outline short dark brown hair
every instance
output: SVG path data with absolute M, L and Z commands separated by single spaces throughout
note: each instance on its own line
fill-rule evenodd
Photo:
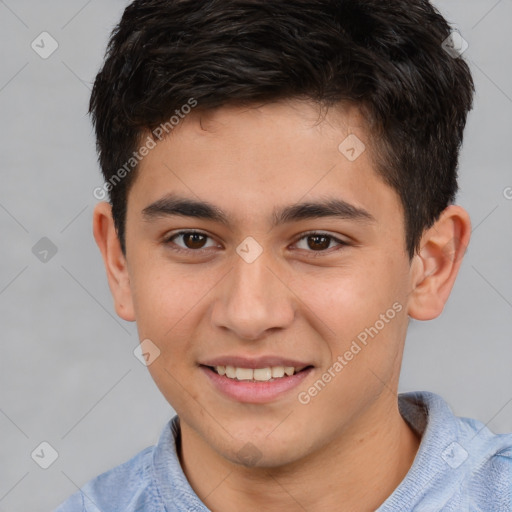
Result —
M 143 136 L 165 122 L 193 97 L 198 109 L 213 109 L 232 104 L 257 104 L 292 98 L 308 99 L 326 107 L 347 102 L 360 107 L 371 129 L 377 173 L 398 193 L 405 212 L 405 241 L 410 258 L 418 250 L 422 234 L 456 198 L 458 156 L 468 111 L 472 108 L 474 86 L 469 68 L 461 57 L 454 58 L 441 45 L 452 34 L 449 24 L 427 0 L 152 0 L 135 0 L 125 10 L 121 20 L 112 32 L 102 69 L 96 77 L 90 101 L 90 110 L 96 132 L 100 166 L 105 180 L 109 182 L 132 156 Z M 136 167 L 108 188 L 116 230 L 124 253 L 127 195 L 137 171 Z

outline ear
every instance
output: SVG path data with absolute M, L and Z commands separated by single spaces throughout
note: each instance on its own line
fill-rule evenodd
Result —
M 93 229 L 94 237 L 102 255 L 105 267 L 109 285 L 113 297 L 116 312 L 120 317 L 127 321 L 135 321 L 135 317 L 126 258 L 122 252 L 120 242 L 115 229 L 115 225 L 113 219 L 111 205 L 106 202 L 101 202 L 96 205 L 93 215 Z
M 430 320 L 440 315 L 452 289 L 470 239 L 471 231 L 471 223 L 468 213 L 462 207 L 455 205 L 449 205 L 441 214 L 437 222 L 422 235 L 419 253 L 414 256 L 411 266 L 412 274 L 412 290 L 408 303 L 408 315 L 418 320 Z

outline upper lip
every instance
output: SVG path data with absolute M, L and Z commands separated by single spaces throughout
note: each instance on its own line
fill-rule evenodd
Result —
M 275 356 L 270 355 L 251 358 L 239 356 L 220 356 L 200 362 L 200 365 L 213 367 L 218 366 L 231 366 L 241 368 L 247 368 L 254 369 L 279 366 L 299 368 L 304 368 L 308 366 L 312 366 L 310 363 L 280 356 Z

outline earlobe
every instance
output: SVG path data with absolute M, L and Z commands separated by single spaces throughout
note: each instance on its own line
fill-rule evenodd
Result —
M 471 231 L 471 225 L 468 213 L 460 206 L 450 205 L 442 213 L 434 225 L 425 232 L 422 238 L 420 251 L 414 256 L 411 268 L 411 291 L 408 303 L 408 315 L 418 320 L 430 320 L 440 315 L 443 310 L 452 289 L 469 242 Z
M 110 290 L 113 297 L 116 313 L 122 318 L 127 321 L 135 321 L 135 317 L 129 275 L 125 255 L 123 254 L 112 216 L 111 204 L 105 202 L 101 202 L 96 205 L 93 215 L 93 234 L 102 256 L 105 267 Z

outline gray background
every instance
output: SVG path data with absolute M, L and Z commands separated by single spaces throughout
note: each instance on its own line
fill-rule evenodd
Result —
M 129 458 L 147 446 L 154 444 L 172 411 L 133 352 L 138 342 L 135 325 L 125 322 L 115 316 L 100 254 L 92 237 L 91 216 L 95 200 L 91 191 L 102 183 L 97 165 L 92 128 L 86 113 L 91 84 L 101 62 L 109 33 L 128 2 L 120 0 L 52 0 L 48 1 L 0 0 L 0 89 L 1 149 L 0 224 L 1 240 L 0 295 L 2 354 L 0 361 L 0 512 L 51 511 L 86 481 Z M 471 65 L 477 89 L 475 110 L 470 114 L 461 158 L 459 203 L 469 211 L 473 222 L 473 237 L 452 295 L 441 318 L 428 322 L 411 322 L 407 341 L 400 390 L 429 390 L 442 394 L 458 415 L 478 418 L 496 432 L 512 431 L 512 203 L 503 192 L 512 185 L 510 150 L 512 138 L 512 47 L 509 32 L 512 20 L 512 0 L 442 0 L 435 3 L 470 44 L 465 56 Z M 45 471 L 32 460 L 31 453 L 44 440 L 58 450 L 58 459 Z M 31 43 L 42 31 L 48 31 L 60 46 L 48 59 L 42 59 L 31 47 Z M 43 237 L 50 238 L 58 252 L 45 263 L 36 258 L 31 249 Z

